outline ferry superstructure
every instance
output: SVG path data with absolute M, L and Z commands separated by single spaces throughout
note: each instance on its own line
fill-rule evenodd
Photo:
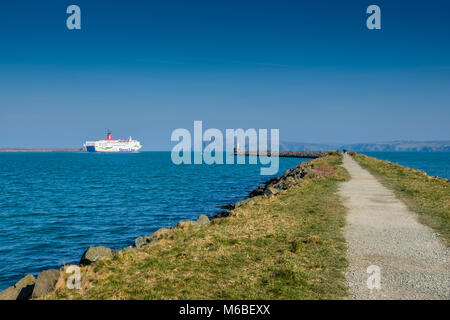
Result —
M 88 152 L 92 152 L 115 153 L 129 153 L 138 152 L 142 147 L 141 143 L 137 140 L 133 140 L 131 137 L 127 140 L 114 140 L 112 134 L 108 131 L 106 140 L 90 141 L 86 141 L 83 147 L 84 150 Z

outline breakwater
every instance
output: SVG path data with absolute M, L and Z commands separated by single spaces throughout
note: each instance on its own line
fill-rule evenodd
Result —
M 202 213 L 211 216 L 221 211 L 218 207 L 244 199 L 248 192 L 272 177 L 259 175 L 261 165 L 244 164 L 240 165 L 173 165 L 170 152 L 148 152 L 108 155 L 63 152 L 45 153 L 0 153 L 0 165 L 3 169 L 0 173 L 0 197 L 2 201 L 2 218 L 0 222 L 0 249 L 3 253 L 0 263 L 0 292 L 28 273 L 36 274 L 49 267 L 58 268 L 61 264 L 76 263 L 89 245 L 104 246 L 114 249 L 123 248 L 133 243 L 137 236 L 151 233 L 162 227 L 174 226 L 180 220 L 193 219 Z M 278 175 L 308 159 L 280 158 Z M 27 242 L 17 241 L 23 234 L 27 234 Z
M 139 248 L 169 236 L 174 228 L 184 228 L 192 226 L 196 227 L 204 224 L 208 224 L 210 220 L 223 218 L 233 214 L 233 210 L 249 202 L 257 201 L 262 198 L 274 196 L 300 182 L 308 174 L 315 175 L 317 170 L 309 162 L 295 166 L 294 168 L 286 170 L 282 176 L 270 179 L 255 189 L 249 192 L 249 197 L 242 201 L 232 204 L 226 206 L 226 211 L 215 214 L 209 217 L 202 215 L 195 220 L 183 220 L 179 222 L 173 227 L 162 228 L 151 234 L 138 237 L 134 240 L 134 245 L 125 250 L 135 250 L 132 248 Z M 36 279 L 31 273 L 11 287 L 0 293 L 0 299 L 27 299 L 31 297 L 38 298 L 52 291 L 56 288 L 56 283 L 63 278 L 67 270 L 67 265 L 58 269 L 53 269 L 42 271 Z M 111 258 L 116 253 L 109 248 L 101 246 L 89 247 L 82 255 L 81 260 L 77 263 L 81 266 L 90 264 L 95 262 L 102 257 Z
M 321 157 L 322 157 L 328 153 L 326 152 L 316 152 L 300 151 L 278 152 L 274 152 L 268 151 L 265 153 L 261 153 L 257 151 L 246 151 L 238 152 L 240 151 L 235 151 L 235 155 L 256 156 L 274 156 L 278 157 L 295 158 L 304 158 L 315 159 Z
M 0 148 L 0 152 L 9 153 L 9 152 L 13 153 L 17 152 L 30 153 L 51 152 L 83 152 L 83 149 L 79 148 Z

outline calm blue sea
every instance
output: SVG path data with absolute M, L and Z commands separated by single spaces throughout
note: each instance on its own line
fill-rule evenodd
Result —
M 364 152 L 366 155 L 393 162 L 407 167 L 420 169 L 428 174 L 428 175 L 441 177 L 450 179 L 450 152 Z
M 132 244 L 136 236 L 148 234 L 161 227 L 174 226 L 179 220 L 195 218 L 201 214 L 211 215 L 222 210 L 218 206 L 244 199 L 249 191 L 271 177 L 259 175 L 259 165 L 172 165 L 169 152 L 143 152 L 135 154 L 50 153 L 0 153 L 0 291 L 11 285 L 28 273 L 36 274 L 47 268 L 54 268 L 66 263 L 78 262 L 85 249 L 92 245 L 103 245 L 113 248 L 122 248 Z M 286 170 L 300 163 L 300 159 L 280 158 L 279 176 Z
M 85 249 L 92 245 L 103 245 L 113 248 L 122 248 L 131 244 L 137 236 L 151 233 L 161 227 L 172 226 L 182 219 L 192 219 L 203 213 L 210 215 L 220 211 L 217 206 L 235 202 L 245 198 L 247 192 L 271 177 L 259 175 L 259 165 L 172 165 L 169 152 L 144 152 L 136 154 L 43 153 L 0 153 L 0 290 L 9 286 L 28 273 L 36 274 L 46 268 L 54 268 L 66 263 L 78 262 Z M 431 175 L 450 178 L 450 153 L 366 153 L 373 156 L 423 170 Z M 299 164 L 300 159 L 290 158 L 280 158 L 279 176 L 287 169 Z

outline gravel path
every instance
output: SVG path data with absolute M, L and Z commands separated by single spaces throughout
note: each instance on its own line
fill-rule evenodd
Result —
M 449 249 L 440 241 L 432 230 L 418 222 L 416 214 L 409 210 L 390 190 L 385 187 L 372 175 L 361 167 L 349 156 L 345 156 L 343 166 L 351 174 L 351 179 L 340 186 L 340 193 L 348 210 L 347 225 L 344 231 L 348 246 L 349 269 L 346 273 L 347 283 L 350 288 L 350 299 L 450 299 L 450 258 Z M 372 265 L 379 267 L 380 273 L 380 288 L 368 289 L 367 278 L 371 277 L 370 285 L 376 284 L 376 272 L 367 273 L 367 268 Z

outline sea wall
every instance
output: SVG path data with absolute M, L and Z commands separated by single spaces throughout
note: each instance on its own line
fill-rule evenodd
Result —
M 257 151 L 246 151 L 238 152 L 240 151 L 235 151 L 235 155 L 256 156 L 274 156 L 281 157 L 300 158 L 304 158 L 315 159 L 323 156 L 327 154 L 327 152 L 315 152 L 301 151 L 279 152 L 274 152 L 268 151 L 265 153 L 261 153 Z
M 132 250 L 141 248 L 169 236 L 173 229 L 181 229 L 193 226 L 194 227 L 209 224 L 212 219 L 222 219 L 232 215 L 235 208 L 238 208 L 248 203 L 258 201 L 264 197 L 273 197 L 285 191 L 302 182 L 305 177 L 317 178 L 331 175 L 335 171 L 331 172 L 326 166 L 316 166 L 312 161 L 307 161 L 302 163 L 291 169 L 285 171 L 283 175 L 279 177 L 274 177 L 250 192 L 247 198 L 234 204 L 229 204 L 220 208 L 226 210 L 209 217 L 203 214 L 198 217 L 195 221 L 191 220 L 185 220 L 181 221 L 175 226 L 171 228 L 162 228 L 149 235 L 143 235 L 136 238 L 133 245 L 122 250 Z M 43 270 L 36 278 L 31 274 L 29 274 L 10 287 L 0 293 L 0 300 L 26 300 L 32 298 L 40 298 L 54 291 L 59 280 L 64 279 L 66 271 L 69 266 L 63 266 L 59 269 Z M 120 250 L 113 251 L 109 248 L 101 246 L 93 247 L 88 248 L 83 254 L 78 265 L 81 267 L 94 264 L 98 261 L 110 258 Z M 320 156 L 325 156 L 322 152 Z
M 26 153 L 51 152 L 83 152 L 83 149 L 79 148 L 0 148 L 0 152 L 7 153 L 12 153 L 17 152 Z

